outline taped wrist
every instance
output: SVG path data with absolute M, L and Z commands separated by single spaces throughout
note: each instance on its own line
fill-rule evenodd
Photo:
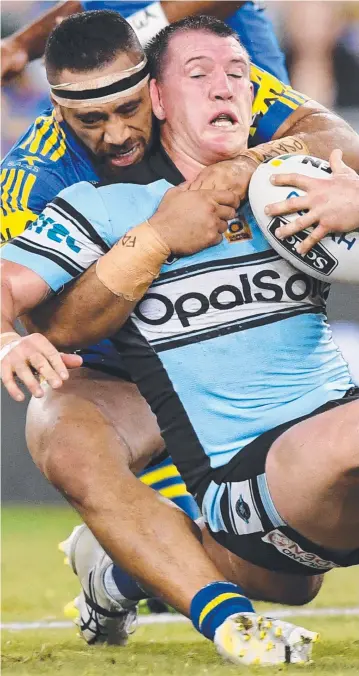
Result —
M 239 154 L 242 156 L 246 156 L 255 161 L 258 165 L 267 160 L 285 154 L 310 154 L 309 148 L 300 137 L 294 136 L 289 136 L 280 139 L 256 146 L 256 147 L 244 151 Z
M 1 349 L 11 343 L 19 341 L 22 337 L 14 331 L 8 331 L 10 332 L 5 332 L 0 334 L 0 349 Z
M 116 296 L 122 296 L 125 300 L 134 301 L 140 300 L 153 281 L 158 277 L 162 265 L 171 253 L 170 249 L 150 224 L 146 221 L 130 230 L 123 236 L 109 252 L 98 260 L 96 267 L 96 274 L 101 283 Z
M 4 357 L 11 351 L 11 349 L 21 341 L 21 336 L 15 332 L 5 332 L 0 335 L 0 363 Z
M 128 17 L 127 18 L 128 23 L 130 24 L 135 31 L 142 46 L 144 46 L 163 28 L 169 24 L 169 22 L 163 9 L 160 2 L 153 2 L 144 9 L 136 12 Z

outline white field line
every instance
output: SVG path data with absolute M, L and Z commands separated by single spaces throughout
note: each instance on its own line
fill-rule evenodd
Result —
M 351 608 L 314 608 L 284 609 L 280 610 L 266 611 L 266 615 L 279 618 L 294 617 L 325 617 L 348 616 L 359 616 L 359 607 Z M 58 621 L 44 620 L 46 621 L 28 622 L 17 622 L 1 623 L 0 628 L 3 630 L 17 631 L 43 629 L 65 629 L 74 627 L 74 623 L 67 621 Z M 175 614 L 164 613 L 156 615 L 154 614 L 139 616 L 139 625 L 166 624 L 190 621 L 184 616 Z

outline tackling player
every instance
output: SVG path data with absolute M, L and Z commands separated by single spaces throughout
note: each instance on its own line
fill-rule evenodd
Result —
M 215 541 L 222 540 L 227 549 L 237 554 L 240 552 L 243 558 L 277 570 L 298 575 L 300 578 L 334 566 L 355 563 L 356 551 L 351 556 L 346 550 L 352 528 L 355 526 L 351 512 L 347 532 L 335 529 L 338 553 L 332 552 L 331 559 L 322 558 L 328 552 L 293 530 L 280 518 L 271 501 L 265 481 L 260 488 L 259 476 L 235 481 L 222 490 L 221 472 L 211 471 L 220 468 L 230 473 L 231 466 L 236 470 L 238 448 L 248 445 L 248 432 L 253 434 L 250 409 L 247 411 L 247 421 L 242 429 L 242 438 L 232 447 L 235 427 L 239 426 L 235 415 L 230 415 L 230 396 L 225 417 L 219 406 L 219 392 L 216 393 L 219 408 L 215 408 L 216 425 L 212 427 L 205 418 L 208 407 L 203 399 L 205 393 L 213 390 L 227 375 L 230 366 L 231 379 L 221 389 L 228 394 L 236 383 L 230 364 L 225 365 L 219 352 L 213 362 L 214 340 L 226 335 L 226 342 L 234 342 L 230 354 L 244 355 L 241 332 L 245 328 L 242 316 L 245 303 L 263 303 L 263 321 L 258 323 L 254 314 L 253 321 L 244 321 L 249 329 L 272 324 L 271 315 L 280 314 L 275 322 L 291 321 L 287 338 L 295 336 L 289 351 L 295 351 L 298 330 L 318 329 L 317 341 L 328 337 L 323 336 L 321 290 L 304 280 L 305 294 L 294 285 L 299 281 L 298 274 L 292 277 L 291 268 L 275 256 L 273 260 L 269 246 L 256 230 L 256 225 L 245 206 L 241 215 L 248 220 L 249 233 L 241 240 L 235 237 L 232 241 L 230 231 L 227 241 L 220 242 L 231 214 L 234 196 L 228 193 L 212 195 L 212 219 L 206 211 L 195 232 L 191 222 L 186 222 L 186 207 L 189 215 L 198 200 L 203 208 L 206 207 L 207 191 L 199 190 L 196 194 L 188 190 L 188 185 L 171 192 L 163 198 L 155 217 L 151 217 L 163 192 L 171 185 L 180 182 L 183 174 L 189 181 L 196 179 L 199 169 L 219 157 L 230 156 L 244 146 L 250 122 L 250 90 L 248 77 L 248 60 L 229 29 L 202 18 L 199 21 L 180 24 L 173 30 L 164 31 L 154 43 L 152 55 L 158 84 L 153 83 L 152 98 L 156 115 L 162 121 L 161 136 L 165 148 L 181 170 L 181 174 L 160 148 L 138 169 L 138 180 L 134 180 L 134 172 L 127 174 L 127 183 L 151 184 L 148 189 L 135 185 L 98 188 L 76 186 L 73 191 L 66 191 L 65 199 L 61 196 L 47 214 L 48 218 L 40 222 L 6 249 L 8 260 L 16 260 L 41 273 L 55 289 L 73 275 L 63 257 L 68 246 L 72 249 L 71 264 L 88 265 L 101 254 L 96 270 L 92 269 L 86 279 L 92 279 L 94 294 L 103 307 L 112 306 L 123 321 L 164 264 L 163 276 L 157 286 L 160 287 L 147 297 L 148 303 L 137 307 L 135 338 L 127 342 L 127 331 L 123 329 L 113 341 L 121 346 L 131 373 L 163 424 L 164 435 L 171 441 L 171 451 L 193 491 L 195 491 L 206 516 L 208 529 Z M 296 412 L 310 409 L 313 397 L 311 393 L 312 370 L 317 375 L 317 402 L 320 393 L 325 405 L 338 395 L 338 403 L 352 402 L 343 407 L 349 417 L 355 413 L 355 392 L 344 398 L 345 389 L 350 389 L 350 379 L 334 345 L 329 345 L 324 359 L 319 349 L 309 352 L 307 392 L 300 392 L 297 409 L 287 398 L 284 360 L 280 378 L 283 376 L 280 406 L 274 401 L 265 413 L 259 429 L 257 424 L 256 437 L 268 426 L 274 415 L 288 420 Z M 210 639 L 224 623 L 228 627 L 227 638 L 239 631 L 222 621 L 230 614 L 248 609 L 240 589 L 226 586 L 214 581 L 207 587 L 199 589 L 192 600 L 191 612 L 194 623 Z M 228 275 L 228 283 L 210 297 L 212 322 L 207 326 L 200 324 L 193 331 L 190 320 L 204 314 L 209 309 L 184 307 L 185 297 L 178 296 L 179 286 L 186 286 L 186 277 L 192 274 Z M 186 595 L 182 589 L 174 604 L 187 613 L 192 589 L 216 572 L 208 567 L 193 540 L 191 545 L 188 537 L 178 539 L 180 519 L 183 527 L 185 523 L 177 512 L 170 519 L 171 525 L 157 545 L 165 548 L 174 536 L 174 542 L 183 544 L 179 557 L 192 551 L 191 561 L 200 561 L 199 568 L 191 572 L 191 583 L 187 570 L 185 576 Z M 258 272 L 249 280 L 250 270 L 240 277 L 242 290 L 236 296 L 236 302 L 220 299 L 220 292 L 235 293 L 236 288 L 231 270 L 238 274 L 232 258 L 231 245 L 240 246 L 251 240 L 237 255 L 244 256 L 243 265 L 259 265 Z M 285 529 L 282 538 L 276 539 L 280 551 L 279 543 L 289 539 L 289 535 L 296 538 L 294 562 L 286 561 L 284 550 L 279 555 L 260 542 L 260 532 L 265 532 L 264 541 L 272 533 L 271 526 Z M 36 241 L 60 237 L 60 243 L 51 246 L 53 252 L 46 272 L 37 261 L 33 250 L 32 264 L 23 243 L 28 243 L 30 247 L 35 246 L 39 260 L 43 254 L 49 260 L 47 248 L 36 247 Z M 146 540 L 147 526 L 138 503 L 133 516 L 126 514 L 125 523 L 135 523 L 137 543 Z M 240 452 L 247 472 L 251 470 L 252 455 L 258 459 L 259 467 L 269 449 L 264 445 L 264 452 L 257 446 Z M 128 482 L 127 494 L 141 495 L 159 516 L 160 508 L 149 495 L 135 489 L 135 480 L 125 471 L 125 483 Z M 159 572 L 151 559 L 138 577 L 156 589 Z M 198 344 L 198 359 L 175 359 L 173 362 L 171 351 Z M 164 596 L 174 601 L 179 580 L 172 575 L 172 588 L 167 588 L 168 579 L 161 569 L 162 588 L 167 587 Z M 113 550 L 117 547 L 117 558 L 125 563 L 128 553 L 123 548 L 123 529 L 119 531 L 121 543 L 110 539 Z M 284 306 L 275 307 L 284 295 L 278 295 L 282 284 L 264 285 L 263 275 L 285 282 Z M 219 331 L 227 309 L 239 313 L 237 319 L 233 313 L 232 331 Z M 151 225 L 140 225 L 134 232 L 122 237 L 118 246 L 105 253 L 130 226 L 151 218 Z M 171 204 L 178 200 L 182 205 L 182 221 L 168 217 Z M 173 82 L 181 83 L 181 106 L 173 106 Z M 170 253 L 189 256 L 205 247 L 203 254 L 190 259 L 167 260 Z M 31 277 L 34 294 L 41 297 L 46 287 Z M 164 332 L 153 327 L 170 322 L 175 312 L 180 323 L 168 326 Z M 328 539 L 325 519 L 318 522 L 321 538 Z M 347 460 L 350 465 L 350 439 L 348 448 L 343 447 L 343 471 Z M 197 100 L 196 115 L 189 115 L 189 101 Z M 232 504 L 239 483 L 243 484 L 243 495 L 237 495 L 237 505 Z M 255 288 L 274 292 L 273 302 Z M 159 314 L 162 306 L 155 308 L 160 299 L 166 310 L 163 321 Z M 253 363 L 258 364 L 259 354 L 247 363 L 253 374 Z M 88 216 L 95 225 L 96 235 L 89 228 Z M 121 204 L 124 215 L 120 222 L 117 204 Z M 95 532 L 101 530 L 99 522 L 90 524 Z M 274 265 L 270 275 L 260 267 Z M 252 377 L 244 378 L 243 387 L 253 382 Z M 208 364 L 209 357 L 216 370 L 215 377 Z M 240 576 L 246 568 L 243 561 L 237 574 Z M 272 484 L 276 487 L 275 477 L 284 475 L 277 469 Z M 338 498 L 346 497 L 338 484 Z M 300 382 L 294 373 L 294 386 L 299 388 Z M 203 84 L 189 84 L 191 80 L 204 80 Z M 300 547 L 312 546 L 312 555 Z M 211 350 L 205 349 L 205 341 L 211 341 Z M 152 359 L 156 352 L 161 353 L 161 360 Z M 184 572 L 179 566 L 177 573 L 182 580 Z M 112 512 L 105 493 L 108 515 Z M 170 303 L 176 302 L 175 310 L 171 314 Z M 156 373 L 156 383 L 151 382 L 151 373 Z M 82 514 L 85 508 L 85 501 L 78 507 Z M 254 497 L 250 492 L 249 482 L 253 483 Z M 300 367 L 307 356 L 301 353 Z M 154 350 L 146 351 L 149 340 Z M 176 379 L 176 393 L 170 380 Z M 218 487 L 211 488 L 211 476 Z M 199 397 L 199 406 L 190 402 Z M 261 577 L 254 574 L 253 585 Z M 332 386 L 325 387 L 324 376 Z M 267 595 L 278 591 L 267 588 Z M 206 249 L 209 245 L 220 244 L 213 249 Z M 187 419 L 182 405 L 186 408 L 190 417 Z M 196 161 L 193 146 L 200 157 Z M 319 489 L 325 492 L 325 480 Z M 175 40 L 177 50 L 170 49 Z M 186 41 L 179 43 L 185 32 Z M 218 642 L 223 647 L 224 635 Z M 49 447 L 41 461 L 45 462 Z M 241 519 L 249 525 L 241 527 Z M 226 654 L 234 656 L 229 647 Z M 110 219 L 104 205 L 110 209 Z M 293 366 L 293 354 L 288 355 Z M 192 375 L 187 370 L 195 366 Z M 132 323 L 127 328 L 132 333 Z M 218 572 L 216 579 L 223 579 Z M 71 209 L 76 205 L 80 211 Z M 239 660 L 245 655 L 237 654 Z M 276 577 L 284 582 L 283 576 Z

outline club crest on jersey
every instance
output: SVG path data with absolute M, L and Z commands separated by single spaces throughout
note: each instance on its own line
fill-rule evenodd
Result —
M 245 240 L 249 240 L 252 239 L 252 233 L 249 225 L 245 217 L 241 214 L 236 216 L 236 217 L 228 222 L 228 228 L 224 235 L 229 243 L 233 243 Z

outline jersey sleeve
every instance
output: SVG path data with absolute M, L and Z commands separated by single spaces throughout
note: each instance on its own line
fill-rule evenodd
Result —
M 293 112 L 307 101 L 308 98 L 296 91 L 289 85 L 283 83 L 274 76 L 258 67 L 252 64 L 251 69 L 251 79 L 254 89 L 254 98 L 252 108 L 252 123 L 250 131 L 249 143 L 250 147 L 270 141 L 278 129 Z
M 22 233 L 28 226 L 43 210 L 48 202 L 65 187 L 61 179 L 51 172 L 46 171 L 46 176 L 26 168 L 14 161 L 3 165 L 1 172 L 1 243 L 5 242 Z
M 30 223 L 24 232 L 3 247 L 2 258 L 23 265 L 38 274 L 50 287 L 56 293 L 67 283 L 81 274 L 110 248 L 110 234 L 112 229 L 106 209 L 95 187 L 89 183 L 83 182 L 64 190 L 50 202 L 36 220 Z

